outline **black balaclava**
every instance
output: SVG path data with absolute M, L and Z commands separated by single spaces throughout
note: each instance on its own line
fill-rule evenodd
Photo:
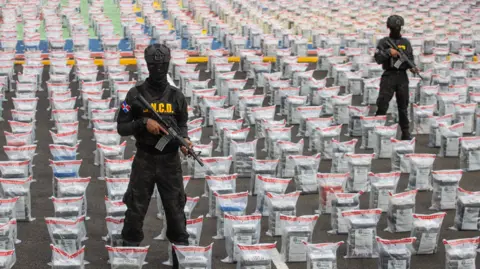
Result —
M 164 45 L 158 44 L 148 46 L 145 50 L 145 59 L 149 72 L 149 76 L 147 80 L 152 86 L 160 91 L 164 90 L 168 84 L 167 77 L 169 64 L 171 56 L 170 55 L 170 49 Z
M 404 24 L 404 20 L 401 16 L 397 15 L 391 15 L 387 20 L 387 26 L 390 30 L 390 38 L 397 39 L 401 38 L 401 28 Z

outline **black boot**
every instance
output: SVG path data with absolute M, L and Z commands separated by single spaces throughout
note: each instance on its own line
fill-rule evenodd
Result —
M 123 247 L 138 247 L 141 245 L 139 244 L 141 243 L 128 241 L 124 239 L 121 241 L 123 241 L 122 244 Z
M 409 131 L 402 131 L 401 141 L 402 140 L 411 140 L 413 139 Z

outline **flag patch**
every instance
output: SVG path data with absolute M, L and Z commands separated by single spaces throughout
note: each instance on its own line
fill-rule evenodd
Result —
M 126 102 L 127 101 L 124 101 L 121 106 L 121 109 L 125 112 L 123 113 L 127 113 L 129 112 L 131 108 Z

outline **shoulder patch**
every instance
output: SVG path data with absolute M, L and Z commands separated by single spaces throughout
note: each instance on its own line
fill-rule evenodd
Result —
M 122 109 L 124 113 L 128 113 L 129 112 L 131 108 L 130 105 L 127 104 L 126 100 L 124 100 L 121 106 L 121 110 Z

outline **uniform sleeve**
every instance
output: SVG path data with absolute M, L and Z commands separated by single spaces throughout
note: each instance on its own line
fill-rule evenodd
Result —
M 376 63 L 381 64 L 385 63 L 386 61 L 390 59 L 390 48 L 385 48 L 385 41 L 386 40 L 382 39 L 378 42 L 377 46 L 376 51 L 374 56 Z
M 119 112 L 117 118 L 117 132 L 122 136 L 128 136 L 135 135 L 144 130 L 145 127 L 143 123 L 142 118 L 138 119 L 135 119 L 133 114 L 132 107 L 133 99 L 131 96 L 130 91 L 126 97 L 124 103 L 130 107 L 128 110 L 122 108 L 123 102 L 120 106 Z
M 188 105 L 186 99 L 183 94 L 180 93 L 178 96 L 178 110 L 175 116 L 176 117 L 177 125 L 180 131 L 180 135 L 185 138 L 188 138 L 188 129 L 187 125 L 188 117 Z

